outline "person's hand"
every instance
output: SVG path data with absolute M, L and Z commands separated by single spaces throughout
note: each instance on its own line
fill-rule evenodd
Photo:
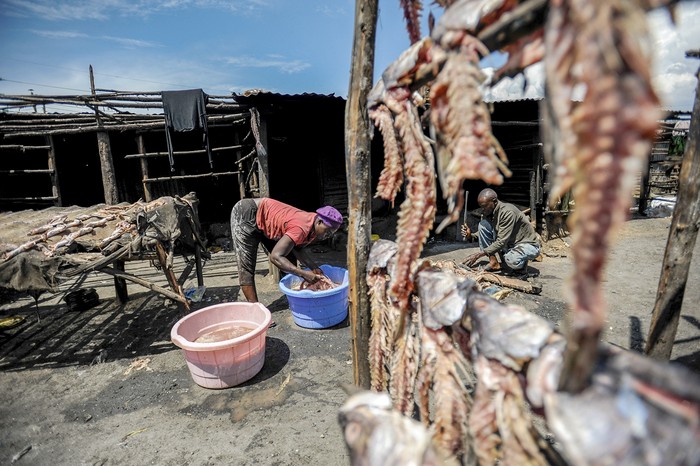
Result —
M 317 268 L 312 269 L 312 271 L 313 273 L 318 275 L 325 276 L 325 274 L 322 269 L 321 269 L 317 267 Z
M 305 270 L 303 271 L 302 272 L 301 277 L 306 281 L 311 284 L 313 284 L 317 282 L 322 279 L 324 275 L 322 273 L 320 274 L 315 273 L 314 271 Z
M 480 253 L 475 253 L 467 257 L 462 263 L 464 265 L 468 267 L 471 267 L 477 260 L 483 256 L 482 253 L 478 252 Z
M 467 224 L 465 223 L 461 225 L 461 233 L 463 238 L 468 239 L 471 237 L 471 231 Z

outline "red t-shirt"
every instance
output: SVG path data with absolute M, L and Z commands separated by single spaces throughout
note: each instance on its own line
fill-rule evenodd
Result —
M 270 198 L 263 198 L 258 206 L 256 217 L 256 222 L 258 227 L 266 237 L 276 241 L 282 238 L 283 234 L 289 236 L 296 246 L 304 246 L 310 243 L 315 239 L 316 235 L 314 227 L 315 213 L 309 213 Z

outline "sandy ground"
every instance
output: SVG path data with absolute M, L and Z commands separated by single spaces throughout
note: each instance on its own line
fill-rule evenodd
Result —
M 202 389 L 192 381 L 180 350 L 169 341 L 170 329 L 181 316 L 179 307 L 136 285 L 129 285 L 130 301 L 123 306 L 115 301 L 111 278 L 93 273 L 79 287 L 96 289 L 101 299 L 99 306 L 82 312 L 70 311 L 61 299 L 71 284 L 64 284 L 59 295 L 41 295 L 37 314 L 33 299 L 26 297 L 0 306 L 0 317 L 17 314 L 27 318 L 20 326 L 0 333 L 0 464 L 9 464 L 18 456 L 16 464 L 53 465 L 157 464 L 162 465 L 252 464 L 269 465 L 310 464 L 315 465 L 348 464 L 348 457 L 337 422 L 337 412 L 346 397 L 340 385 L 352 382 L 349 327 L 346 321 L 331 329 L 309 330 L 295 326 L 286 299 L 268 274 L 265 256 L 260 256 L 257 279 L 261 301 L 269 308 L 277 325 L 268 330 L 265 364 L 260 373 L 243 385 L 223 390 Z M 648 329 L 671 218 L 629 220 L 620 234 L 610 259 L 605 286 L 610 311 L 605 339 L 623 347 L 641 352 Z M 504 301 L 519 304 L 562 326 L 565 313 L 564 283 L 571 270 L 567 241 L 556 239 L 549 242 L 544 260 L 531 265 L 540 272 L 536 280 L 544 287 L 540 296 L 513 292 Z M 672 360 L 700 372 L 700 268 L 696 246 Z M 206 298 L 194 308 L 240 299 L 232 255 L 218 252 L 204 266 Z M 424 255 L 436 259 L 463 259 L 474 244 L 430 241 Z M 319 245 L 312 252 L 320 263 L 345 266 L 344 253 Z M 127 270 L 166 285 L 160 273 L 144 262 L 127 264 Z

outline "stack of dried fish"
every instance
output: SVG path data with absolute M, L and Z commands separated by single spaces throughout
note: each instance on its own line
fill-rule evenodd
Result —
M 103 249 L 111 242 L 119 238 L 124 234 L 133 232 L 135 228 L 125 216 L 133 206 L 128 205 L 124 206 L 109 206 L 93 212 L 78 215 L 69 221 L 66 213 L 54 217 L 41 226 L 32 229 L 26 234 L 33 238 L 10 250 L 4 252 L 3 259 L 6 261 L 23 252 L 35 249 L 39 250 L 49 257 L 66 252 L 79 238 L 88 235 L 95 235 L 96 229 L 105 228 L 111 222 L 118 221 L 115 232 L 99 242 L 99 249 Z M 55 240 L 62 235 L 58 241 Z
M 405 177 L 407 198 L 401 208 L 396 242 L 377 241 L 371 250 L 367 273 L 372 311 L 370 362 L 373 391 L 388 391 L 395 409 L 408 417 L 418 412 L 438 457 L 450 457 L 467 464 L 700 464 L 700 380 L 686 369 L 665 365 L 601 344 L 599 338 L 606 311 L 600 282 L 611 236 L 627 214 L 634 176 L 648 154 L 658 116 L 658 100 L 651 86 L 644 12 L 669 3 L 640 0 L 558 0 L 522 2 L 515 0 L 462 0 L 437 2 L 448 8 L 428 37 L 418 40 L 415 11 L 406 14 L 414 44 L 386 71 L 370 96 L 369 113 L 383 134 L 386 159 L 377 195 L 392 201 Z M 547 145 L 553 147 L 558 178 L 555 196 L 571 188 L 578 207 L 570 225 L 575 272 L 570 281 L 571 313 L 567 336 L 556 333 L 548 322 L 516 306 L 505 306 L 480 291 L 474 281 L 418 260 L 435 216 L 433 149 L 421 129 L 414 92 L 429 82 L 431 103 L 430 120 L 439 177 L 453 221 L 461 210 L 460 185 L 466 177 L 499 184 L 508 173 L 505 157 L 491 133 L 490 119 L 478 88 L 484 82 L 478 60 L 490 51 L 476 38 L 490 27 L 510 20 L 511 26 L 525 23 L 519 13 L 548 6 L 547 21 L 499 39 L 509 53 L 509 61 L 496 75 L 508 75 L 544 58 L 547 83 Z M 372 459 L 401 458 L 404 464 L 431 464 L 424 448 L 405 449 L 405 455 L 378 450 L 400 448 L 408 440 L 383 443 L 375 440 L 391 435 L 383 431 L 399 424 L 368 420 L 368 405 L 355 396 L 341 409 L 341 421 L 365 413 L 344 431 L 354 464 L 383 464 Z M 554 450 L 535 427 L 533 413 L 539 414 L 562 448 Z M 583 99 L 575 101 L 574 90 L 584 89 Z M 419 2 L 401 2 L 408 9 L 419 7 Z
M 3 260 L 7 261 L 21 253 L 34 249 L 42 252 L 49 257 L 67 253 L 80 237 L 80 249 L 84 251 L 97 251 L 108 254 L 113 246 L 109 246 L 121 239 L 129 241 L 136 237 L 139 218 L 167 204 L 170 198 L 160 198 L 147 203 L 139 201 L 133 204 L 124 204 L 83 209 L 74 211 L 79 214 L 69 219 L 73 209 L 55 216 L 42 225 L 31 229 L 27 234 L 31 239 L 17 246 L 7 247 L 3 254 Z

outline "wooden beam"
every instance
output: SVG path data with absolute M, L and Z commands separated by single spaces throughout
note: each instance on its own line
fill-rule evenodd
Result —
M 354 36 L 349 90 L 345 113 L 345 152 L 349 199 L 347 256 L 349 273 L 349 301 L 353 362 L 354 383 L 361 388 L 369 389 L 371 380 L 368 355 L 369 351 L 369 337 L 371 330 L 370 307 L 366 277 L 366 267 L 369 254 L 371 231 L 370 132 L 366 129 L 372 127 L 367 110 L 367 97 L 371 89 L 373 80 L 376 29 L 378 9 L 378 0 L 356 0 L 355 9 Z
M 168 157 L 168 152 L 145 152 L 143 153 L 133 154 L 129 154 L 124 156 L 125 159 L 130 159 L 137 158 L 141 159 L 145 158 Z M 211 152 L 218 152 L 241 149 L 242 148 L 252 146 L 249 144 L 245 144 L 243 145 L 238 145 L 219 147 L 215 148 L 211 148 Z M 173 155 L 188 155 L 205 154 L 208 152 L 203 149 L 198 150 L 180 151 L 173 151 Z
M 657 360 L 668 361 L 671 356 L 682 307 L 688 274 L 700 224 L 700 150 L 698 146 L 700 137 L 700 69 L 695 73 L 698 80 L 689 134 L 681 167 L 679 188 L 666 247 L 658 289 L 645 349 L 645 354 Z
M 15 145 L 0 145 L 0 150 L 19 150 L 23 152 L 30 150 L 50 150 L 51 146 L 47 145 L 37 146 Z
M 229 172 L 211 172 L 203 174 L 185 175 L 171 176 L 165 177 L 153 178 L 142 180 L 146 183 L 159 182 L 176 180 L 185 179 L 189 179 L 210 177 L 227 176 L 235 175 L 239 173 L 239 171 L 233 171 Z
M 94 132 L 99 130 L 118 131 L 153 129 L 163 128 L 164 124 L 162 118 L 160 121 L 149 123 L 142 123 L 134 124 L 130 123 L 120 124 L 104 124 L 102 129 L 95 125 L 85 126 L 87 125 L 76 125 L 72 128 L 39 130 L 28 128 L 29 130 L 25 131 L 11 132 L 4 134 L 5 138 L 54 135 L 65 134 L 80 134 Z M 248 117 L 242 117 L 238 115 L 227 115 L 219 117 L 208 117 L 208 121 L 232 121 L 233 124 L 246 121 Z M 0 129 L 4 129 L 1 124 Z
M 29 197 L 0 197 L 0 201 L 16 202 L 31 201 L 57 201 L 59 197 L 53 196 L 43 196 L 45 197 L 37 196 L 31 196 Z
M 56 171 L 50 168 L 48 169 L 35 169 L 27 170 L 19 169 L 21 170 L 16 169 L 8 170 L 0 170 L 0 174 L 12 175 L 15 174 L 52 174 Z
M 164 288 L 147 281 L 147 280 L 141 278 L 130 274 L 126 272 L 122 272 L 108 266 L 97 269 L 97 271 L 108 274 L 112 276 L 121 278 L 141 285 L 166 297 L 183 304 L 183 305 L 190 306 L 186 298 Z

